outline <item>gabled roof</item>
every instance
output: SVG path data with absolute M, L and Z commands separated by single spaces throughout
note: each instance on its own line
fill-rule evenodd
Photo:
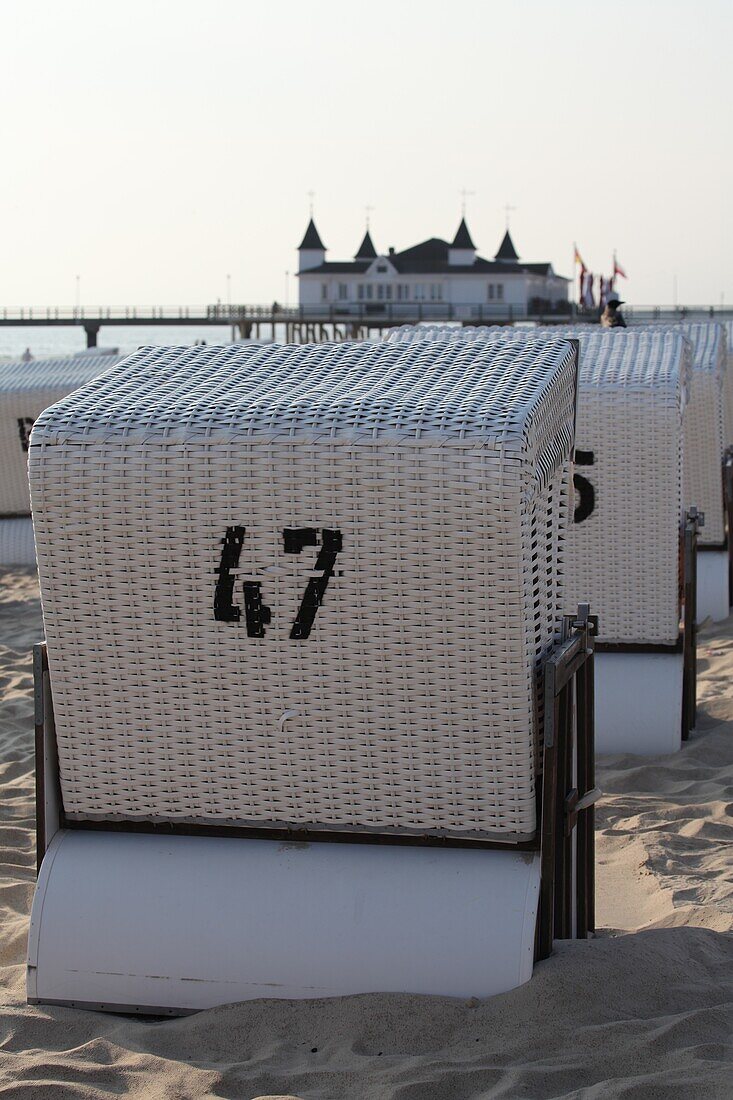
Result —
M 368 261 L 368 272 L 381 274 L 388 273 L 396 274 L 398 269 L 393 263 L 394 255 L 392 252 L 389 256 L 381 256 L 377 255 L 373 260 Z
M 368 228 L 355 256 L 355 260 L 374 259 L 378 256 L 371 238 Z
M 508 229 L 507 228 L 499 249 L 494 258 L 500 261 L 517 261 L 519 258 L 514 246 Z
M 475 250 L 475 246 L 470 235 L 465 219 L 466 218 L 462 218 L 451 247 L 457 249 Z
M 323 250 L 325 253 L 325 247 L 322 242 L 314 223 L 312 216 L 309 223 L 302 241 L 297 250 Z

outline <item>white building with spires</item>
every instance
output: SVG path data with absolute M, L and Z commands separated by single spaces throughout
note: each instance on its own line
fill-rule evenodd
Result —
M 368 228 L 354 258 L 348 261 L 326 260 L 326 250 L 312 217 L 298 250 L 299 301 L 305 312 L 328 311 L 336 315 L 389 313 L 398 316 L 444 312 L 449 303 L 456 319 L 511 314 L 516 317 L 569 312 L 568 290 L 570 280 L 556 273 L 550 262 L 527 263 L 519 259 L 508 229 L 492 261 L 478 255 L 464 217 L 451 243 L 436 237 L 399 252 L 391 247 L 384 253 L 378 253 Z

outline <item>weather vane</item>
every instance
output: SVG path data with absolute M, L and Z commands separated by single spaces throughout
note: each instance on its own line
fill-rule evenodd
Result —
M 309 209 L 310 217 L 313 218 L 314 206 L 315 191 L 311 190 L 307 192 L 309 200 Z
M 509 204 L 505 204 L 504 208 L 505 216 L 505 227 L 508 231 L 509 227 L 510 217 L 510 213 L 516 211 L 516 207 Z
M 467 197 L 475 195 L 475 192 L 467 189 L 462 189 L 460 192 L 462 199 L 461 207 L 462 217 L 465 217 L 466 211 L 466 201 Z
M 374 207 L 370 205 L 366 205 L 364 208 L 365 212 L 366 227 L 368 231 L 370 227 L 370 214 L 374 211 Z

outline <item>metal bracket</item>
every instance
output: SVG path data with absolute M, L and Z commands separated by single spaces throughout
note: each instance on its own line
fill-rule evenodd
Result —
M 600 788 L 594 787 L 579 798 L 577 788 L 572 788 L 565 798 L 565 835 L 569 837 L 577 824 L 579 814 L 593 806 L 603 796 Z
M 687 510 L 685 519 L 687 525 L 694 526 L 697 531 L 701 530 L 705 525 L 705 513 L 698 510 L 696 506 L 693 505 Z M 733 474 L 733 465 L 730 472 Z

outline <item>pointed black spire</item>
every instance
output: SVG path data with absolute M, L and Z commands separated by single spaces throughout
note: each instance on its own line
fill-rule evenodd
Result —
M 453 241 L 450 247 L 456 249 L 466 249 L 475 250 L 475 246 L 471 237 L 464 217 L 463 216 Z
M 306 250 L 321 250 L 325 251 L 325 247 L 322 242 L 314 223 L 313 219 L 311 216 L 303 239 L 297 251 Z
M 355 256 L 355 260 L 372 260 L 377 257 L 377 253 L 371 238 L 368 228 Z
M 495 256 L 495 260 L 508 262 L 517 261 L 519 257 L 516 251 L 508 229 L 507 228 L 499 249 Z

